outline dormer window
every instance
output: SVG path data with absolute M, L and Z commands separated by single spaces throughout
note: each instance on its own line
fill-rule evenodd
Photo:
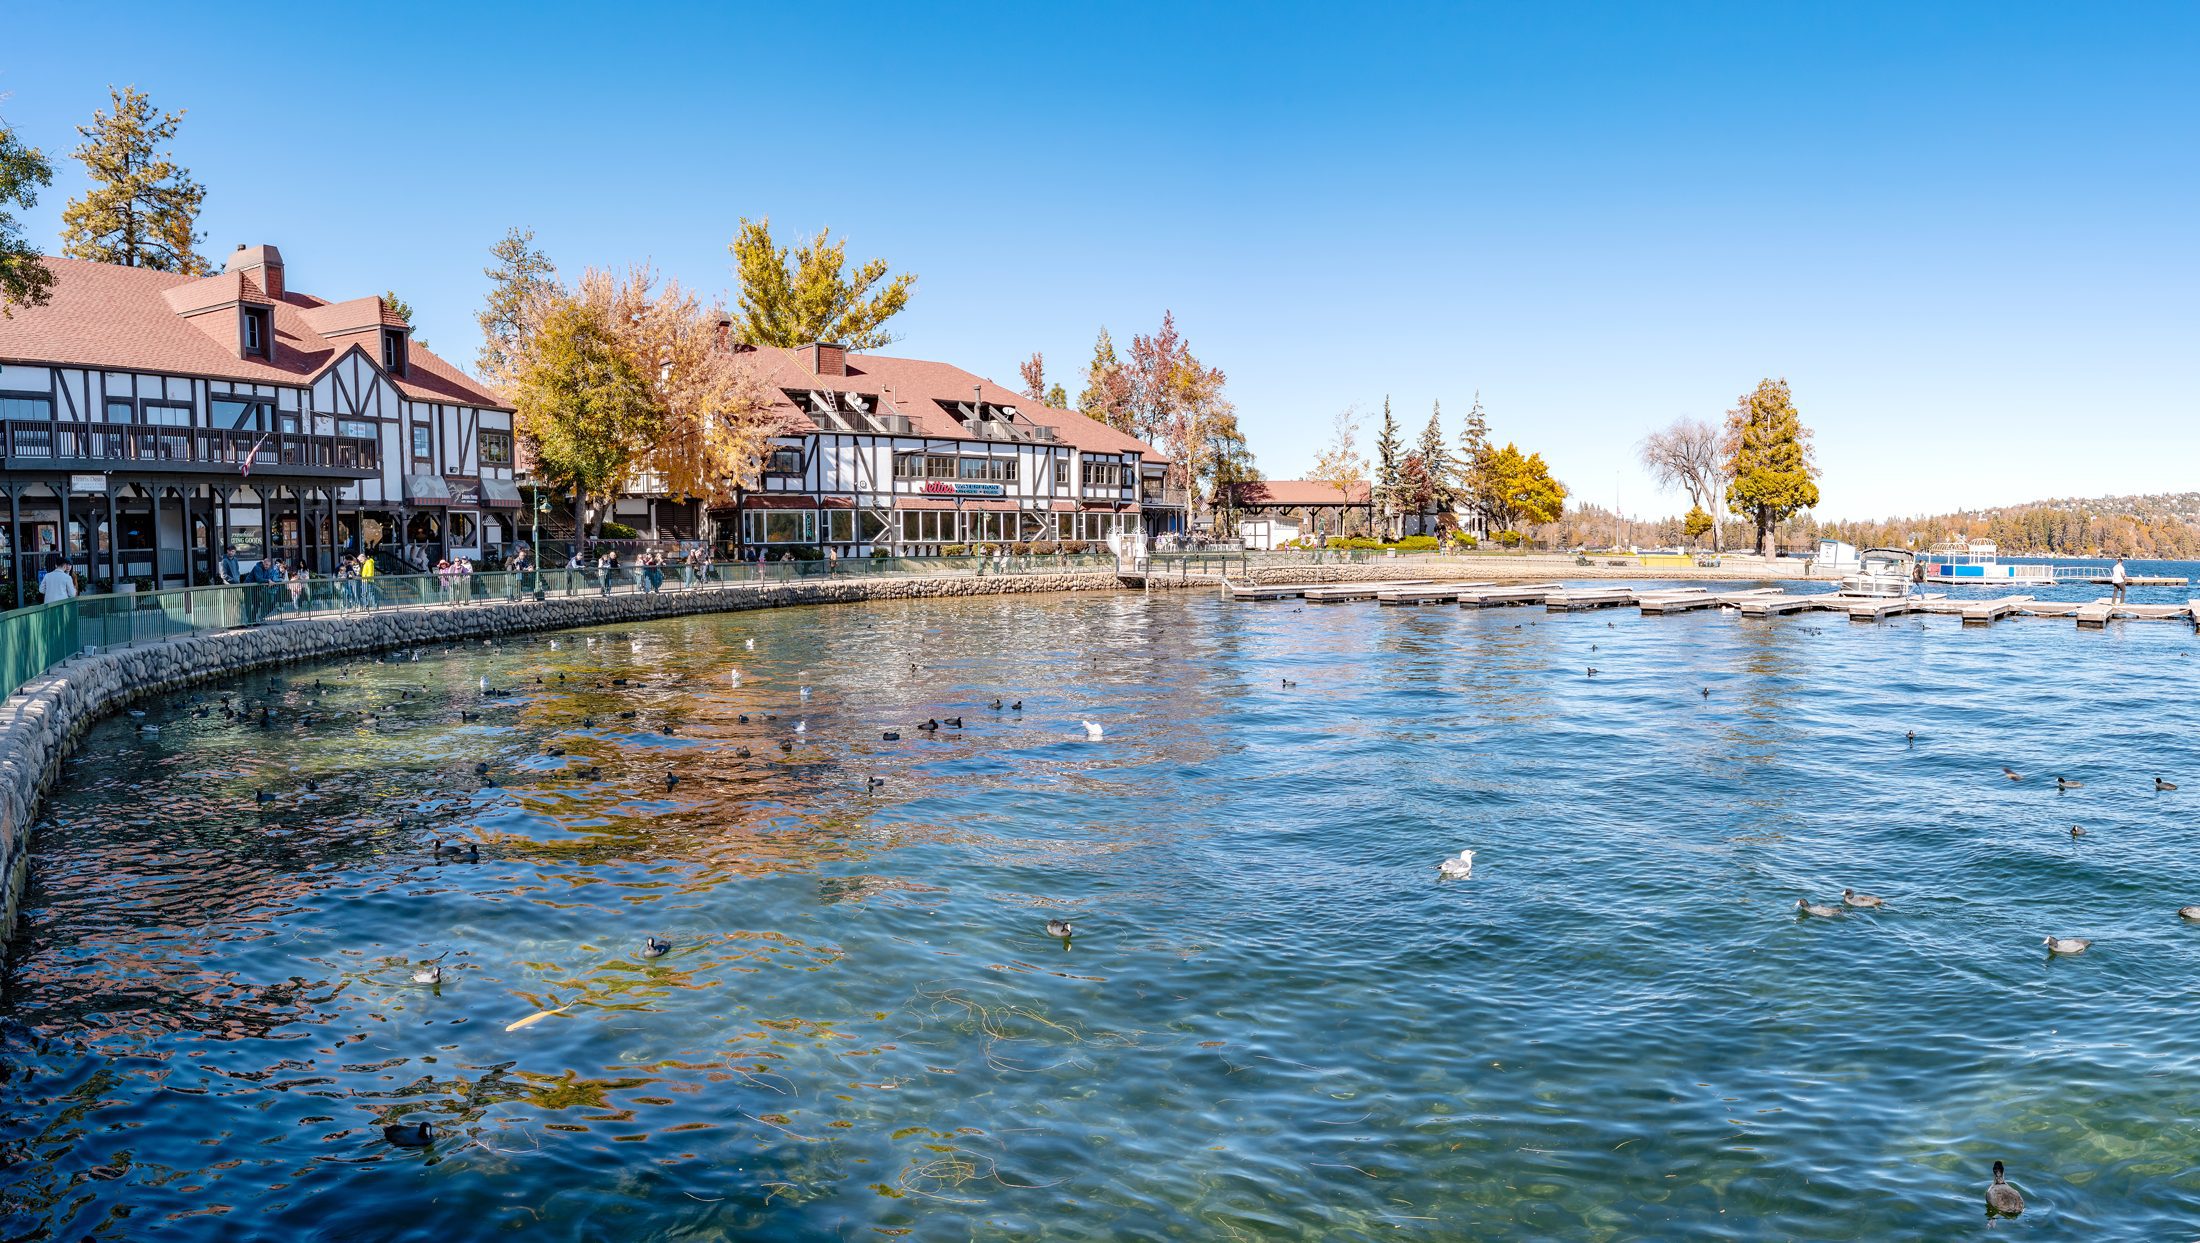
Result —
M 394 375 L 403 376 L 407 374 L 407 346 L 406 335 L 402 330 L 385 328 L 382 333 L 383 367 Z
M 266 309 L 249 307 L 242 310 L 241 331 L 242 354 L 271 358 L 269 314 Z

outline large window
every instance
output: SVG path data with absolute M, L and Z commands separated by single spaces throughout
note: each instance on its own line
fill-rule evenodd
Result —
M 374 422 L 366 420 L 346 419 L 337 421 L 336 427 L 338 436 L 360 439 L 373 439 L 376 434 Z
M 749 543 L 812 544 L 817 543 L 817 512 L 808 510 L 752 510 L 745 514 L 745 537 Z
M 1125 483 L 1125 467 L 1120 462 L 1087 462 L 1083 464 L 1083 486 L 1097 488 L 1122 488 Z
M 899 479 L 913 479 L 1014 482 L 1018 479 L 1017 459 L 1011 457 L 932 455 L 906 453 L 895 455 L 894 476 Z
M 477 436 L 480 466 L 509 466 L 513 459 L 513 444 L 512 433 L 503 429 L 480 429 Z
M 854 521 L 855 515 L 853 510 L 837 509 L 824 511 L 826 522 L 826 541 L 836 543 L 850 543 L 854 541 Z
M 53 403 L 50 397 L 42 395 L 16 394 L 0 394 L 0 419 L 15 420 L 51 420 L 53 416 Z
M 792 448 L 780 448 L 772 451 L 766 461 L 764 469 L 765 473 L 776 475 L 799 475 L 803 473 L 803 455 L 801 450 Z
M 212 399 L 211 406 L 214 427 L 225 430 L 265 431 L 269 428 L 270 405 L 267 401 L 220 396 Z

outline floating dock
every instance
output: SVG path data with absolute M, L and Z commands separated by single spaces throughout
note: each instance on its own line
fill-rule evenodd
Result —
M 1487 582 L 1437 582 L 1426 580 L 1385 580 L 1360 583 L 1325 582 L 1275 585 L 1225 584 L 1228 595 L 1237 600 L 1260 601 L 1302 597 L 1311 602 L 1335 603 L 1372 600 L 1390 607 L 1454 602 L 1463 609 L 1542 605 L 1550 613 L 1634 606 L 1647 616 L 1720 608 L 1738 609 L 1745 618 L 1771 618 L 1807 612 L 1840 612 L 1856 622 L 1876 622 L 1902 616 L 1924 614 L 1957 616 L 1964 626 L 1990 626 L 2009 617 L 2072 618 L 2080 629 L 2102 629 L 2112 620 L 2181 621 L 2200 629 L 2200 597 L 2181 604 L 2131 604 L 2102 599 L 2089 602 L 2044 601 L 2022 594 L 1982 600 L 1950 599 L 1943 592 L 1878 597 L 1837 592 L 1791 593 L 1775 586 L 1721 590 L 1698 587 L 1636 587 L 1594 584 L 1570 587 L 1558 582 L 1494 585 Z

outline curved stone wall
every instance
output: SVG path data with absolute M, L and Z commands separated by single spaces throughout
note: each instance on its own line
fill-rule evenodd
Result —
M 354 616 L 286 620 L 253 628 L 208 633 L 73 659 L 29 682 L 7 700 L 0 726 L 0 929 L 0 944 L 13 935 L 37 806 L 75 742 L 95 720 L 137 699 L 257 667 L 460 639 L 634 621 L 689 614 L 889 599 L 1110 590 L 1122 586 L 1112 571 L 1036 575 L 908 577 L 724 585 L 693 591 L 592 595 L 395 609 Z

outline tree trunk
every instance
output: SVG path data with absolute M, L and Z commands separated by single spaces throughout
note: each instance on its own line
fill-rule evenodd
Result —
M 576 486 L 573 495 L 573 551 L 585 555 L 587 538 L 587 494 L 584 488 Z
M 1770 519 L 1769 511 L 1760 508 L 1757 515 L 1758 541 L 1762 555 L 1769 561 L 1773 559 L 1775 555 L 1773 524 Z

